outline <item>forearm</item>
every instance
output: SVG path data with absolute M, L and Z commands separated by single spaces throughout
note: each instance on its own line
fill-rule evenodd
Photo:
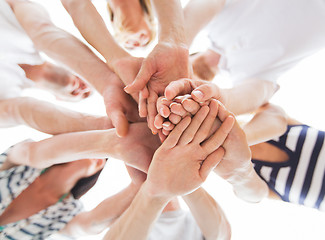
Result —
M 103 201 L 94 209 L 88 212 L 84 212 L 79 214 L 69 222 L 66 226 L 61 232 L 66 235 L 73 237 L 79 237 L 92 234 L 98 234 L 105 230 L 117 219 L 121 216 L 124 211 L 128 208 L 138 191 L 140 186 L 135 186 L 134 184 L 130 184 L 130 185 L 120 192 L 108 198 Z
M 202 232 L 206 240 L 211 240 L 219 239 L 225 240 L 231 238 L 231 229 L 227 219 L 221 208 L 213 198 L 201 187 L 195 191 L 187 195 L 183 196 L 184 201 L 185 201 L 194 217 Z
M 117 44 L 113 37 L 108 30 L 105 23 L 93 4 L 92 4 L 90 0 L 61 0 L 63 5 L 72 18 L 75 25 L 78 29 L 87 42 L 95 48 L 106 60 L 108 64 L 115 60 L 130 55 L 125 51 Z
M 269 189 L 266 184 L 256 173 L 253 167 L 251 162 L 249 162 L 246 167 L 239 170 L 234 170 L 229 176 L 225 178 L 233 187 L 233 189 L 236 195 L 243 200 L 254 203 L 260 202 L 263 199 L 268 196 Z
M 269 104 L 265 105 L 267 106 L 263 106 L 261 110 L 255 114 L 253 118 L 247 124 L 242 127 L 246 135 L 249 146 L 264 142 L 276 137 L 281 136 L 287 129 L 287 117 L 284 111 L 279 107 Z
M 96 56 L 88 47 L 75 37 L 54 25 L 51 21 L 46 11 L 38 4 L 26 1 L 17 1 L 12 4 L 12 7 L 17 19 L 20 23 L 35 45 L 36 48 L 45 53 L 51 58 L 64 64 L 74 72 L 92 84 L 98 92 L 102 93 L 103 89 L 109 84 L 111 78 L 116 77 L 114 73 L 109 69 L 107 65 Z
M 225 0 L 191 0 L 184 9 L 185 29 L 187 37 L 187 42 L 188 46 L 190 46 L 195 37 L 212 19 L 217 13 L 221 11 L 225 4 Z
M 269 100 L 274 94 L 278 89 L 278 85 L 274 83 L 267 81 L 256 79 L 247 81 L 239 85 L 234 86 L 233 88 L 227 89 L 223 89 L 224 103 L 226 107 L 236 115 L 247 113 L 254 111 L 261 106 L 269 101 Z
M 119 140 L 115 133 L 115 129 L 108 130 L 104 130 L 81 132 L 70 133 L 57 135 L 47 139 L 37 142 L 26 142 L 18 144 L 11 150 L 8 159 L 12 163 L 20 165 L 26 165 L 38 168 L 46 168 L 55 164 L 59 164 L 76 160 L 90 158 L 105 158 L 114 155 L 114 147 Z
M 23 97 L 19 98 L 14 98 L 0 101 L 0 127 L 7 127 L 19 125 L 22 124 L 51 135 L 72 132 L 81 131 L 96 130 L 112 128 L 112 125 L 110 121 L 107 117 L 101 117 L 73 111 L 67 109 L 50 103 L 27 97 Z
M 152 0 L 154 8 L 156 12 L 159 23 L 159 34 L 158 39 L 159 41 L 176 43 L 178 45 L 187 45 L 185 29 L 184 16 L 181 4 L 179 0 L 168 0 L 170 1 L 164 0 L 165 1 L 159 0 Z
M 136 240 L 146 240 L 148 236 L 149 232 L 155 221 L 161 213 L 163 209 L 170 199 L 165 199 L 152 197 L 146 190 L 145 183 L 144 183 L 135 197 L 133 201 L 130 206 L 117 221 L 113 224 L 108 232 L 103 239 L 108 240 L 110 239 L 115 240 L 117 239 L 122 240 L 127 240 L 131 239 Z

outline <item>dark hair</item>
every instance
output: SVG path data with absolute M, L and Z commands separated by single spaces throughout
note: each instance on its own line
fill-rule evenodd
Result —
M 95 185 L 97 181 L 99 176 L 103 169 L 102 169 L 98 171 L 98 172 L 91 176 L 79 179 L 79 180 L 71 190 L 71 193 L 75 199 L 79 199 L 85 194 Z M 107 162 L 107 159 L 106 160 Z

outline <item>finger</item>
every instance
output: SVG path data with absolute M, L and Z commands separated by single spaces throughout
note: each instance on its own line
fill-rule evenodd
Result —
M 144 60 L 138 73 L 135 79 L 131 84 L 127 85 L 124 89 L 126 92 L 130 94 L 131 93 L 137 92 L 143 89 L 149 81 L 151 77 L 155 72 L 155 71 L 149 62 L 150 61 Z
M 190 79 L 184 79 L 186 78 L 175 81 L 173 81 L 166 87 L 164 95 L 169 100 L 171 100 L 177 96 L 191 93 L 192 89 L 190 82 Z
M 222 147 L 220 147 L 209 155 L 203 162 L 199 171 L 200 173 L 200 175 L 203 181 L 205 181 L 208 176 L 213 169 L 215 169 L 222 159 L 224 155 L 225 151 L 224 150 Z
M 162 117 L 167 118 L 169 116 L 170 112 L 169 105 L 173 102 L 169 100 L 168 100 L 164 97 L 159 97 L 157 101 L 157 108 L 158 112 Z
M 218 110 L 218 106 L 219 106 L 216 100 L 212 101 L 211 102 L 209 105 L 210 110 L 208 115 L 205 119 L 199 130 L 197 132 L 193 140 L 193 142 L 200 143 L 204 141 L 209 135 L 211 128 L 212 128 L 217 116 Z
M 157 129 L 158 130 L 154 125 L 155 116 L 157 115 L 156 103 L 158 98 L 158 96 L 155 92 L 151 91 L 150 92 L 149 97 L 147 102 L 148 106 L 148 124 L 153 134 L 157 134 L 158 133 Z
M 226 119 L 222 124 L 218 130 L 207 140 L 201 145 L 204 150 L 208 153 L 215 151 L 218 148 L 222 145 L 227 137 L 233 126 L 235 122 L 235 118 L 231 115 L 226 118 Z
M 163 134 L 161 129 L 159 130 L 158 131 L 158 135 L 161 142 L 163 143 L 167 137 L 167 136 Z
M 200 106 L 197 102 L 192 99 L 184 99 L 186 100 L 182 101 L 182 105 L 185 110 L 193 115 L 195 115 L 200 108 Z
M 122 111 L 118 110 L 111 110 L 110 113 L 109 118 L 110 116 L 113 126 L 116 128 L 116 132 L 119 137 L 123 137 L 127 135 L 128 131 L 129 123 L 125 115 Z
M 142 91 L 140 91 L 139 96 L 139 105 L 138 103 L 139 115 L 141 117 L 146 117 L 148 115 L 147 110 L 147 99 L 144 95 L 144 92 Z
M 175 126 L 175 125 L 168 121 L 167 121 L 163 123 L 163 129 L 169 131 L 171 131 Z
M 183 117 L 184 116 L 189 113 L 183 108 L 182 104 L 174 102 L 170 104 L 170 111 L 175 114 Z
M 173 129 L 165 140 L 163 144 L 161 145 L 168 148 L 172 148 L 176 146 L 182 134 L 189 125 L 191 121 L 191 119 L 188 115 L 188 117 L 186 117 Z
M 178 103 L 182 103 L 185 99 L 192 98 L 190 94 L 186 94 L 184 95 L 175 97 L 173 100 L 173 101 Z
M 169 119 L 169 121 L 175 125 L 177 125 L 181 120 L 182 119 L 181 116 L 171 113 L 168 119 Z
M 220 99 L 220 91 L 217 85 L 212 83 L 208 83 L 199 86 L 192 91 L 191 95 L 195 101 L 200 102 L 206 101 L 211 98 Z
M 179 142 L 180 145 L 185 145 L 191 142 L 193 139 L 196 133 L 207 116 L 209 112 L 209 107 L 205 106 L 203 106 L 193 118 L 190 125 L 189 126 L 183 134 Z
M 169 135 L 170 131 L 163 129 L 162 130 L 163 135 L 165 135 L 167 137 Z
M 218 118 L 222 121 L 224 121 L 227 117 L 231 115 L 234 116 L 233 113 L 232 114 L 229 110 L 228 111 L 225 107 L 220 101 L 217 101 L 219 105 L 219 107 Z
M 164 119 L 161 115 L 157 114 L 155 117 L 154 121 L 154 125 L 158 130 L 163 128 Z

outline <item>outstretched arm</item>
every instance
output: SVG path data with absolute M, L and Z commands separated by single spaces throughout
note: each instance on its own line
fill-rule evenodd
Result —
M 229 240 L 231 237 L 231 228 L 227 219 L 224 213 L 221 208 L 215 200 L 215 199 L 210 196 L 201 186 L 200 188 L 193 192 L 187 195 L 183 196 L 184 200 L 189 207 L 206 240 L 218 239 L 223 240 Z
M 19 98 L 13 98 L 0 101 L 0 127 L 9 127 L 23 124 L 45 133 L 53 135 L 57 134 L 80 131 L 107 129 L 113 127 L 110 120 L 106 117 L 95 116 L 83 113 L 77 112 L 46 102 L 27 97 L 21 97 Z
M 284 111 L 278 106 L 268 103 L 263 106 L 258 110 L 254 116 L 248 123 L 243 126 L 243 129 L 246 135 L 249 146 L 259 143 L 267 141 L 275 137 L 281 136 L 285 132 L 287 128 L 287 117 Z
M 135 196 L 139 189 L 139 186 L 135 186 L 134 184 L 130 184 L 129 186 L 120 192 L 106 199 L 100 203 L 97 207 L 92 210 L 87 212 L 83 212 L 74 217 L 61 231 L 61 233 L 72 237 L 79 237 L 94 234 L 98 234 L 105 230 L 128 208 Z
M 108 64 L 112 67 L 111 63 L 118 59 L 125 57 L 130 55 L 117 44 L 113 37 L 108 30 L 106 25 L 102 18 L 90 0 L 61 0 L 62 4 L 70 15 L 75 25 L 78 29 L 87 42 L 95 48 L 106 60 Z
M 107 114 L 111 119 L 113 124 L 117 129 L 118 136 L 125 136 L 128 131 L 128 122 L 139 121 L 136 104 L 123 90 L 123 84 L 118 76 L 112 72 L 106 64 L 102 61 L 84 44 L 79 40 L 70 34 L 54 25 L 51 21 L 46 11 L 39 5 L 29 1 L 7 0 L 14 12 L 18 20 L 37 48 L 45 53 L 53 59 L 62 63 L 93 85 L 96 89 L 104 98 Z M 79 19 L 87 19 L 82 16 Z
M 33 2 L 27 1 L 7 0 L 12 8 L 17 19 L 37 48 L 47 54 L 51 58 L 64 64 L 73 71 L 88 81 L 101 93 L 109 82 L 114 74 L 88 47 L 75 37 L 67 32 L 59 28 L 52 23 L 48 14 L 43 7 Z
M 187 38 L 187 43 L 189 47 L 193 41 L 195 37 L 212 19 L 217 13 L 221 11 L 225 4 L 225 0 L 191 0 L 184 8 L 185 27 Z
M 126 163 L 133 166 L 142 171 L 146 172 L 154 152 L 159 145 L 159 139 L 151 134 L 145 123 L 140 123 L 136 124 L 132 124 L 130 128 L 130 134 L 125 138 L 120 138 L 116 136 L 115 129 L 91 131 L 77 132 L 62 134 L 37 142 L 23 142 L 15 145 L 10 151 L 8 155 L 8 159 L 9 163 L 20 165 L 26 165 L 38 168 L 45 168 L 57 164 L 88 158 L 104 158 L 111 157 L 122 160 Z

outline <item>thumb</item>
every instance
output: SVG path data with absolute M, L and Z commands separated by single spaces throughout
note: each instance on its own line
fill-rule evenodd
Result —
M 185 79 L 181 79 L 174 81 L 173 81 L 165 88 L 165 92 L 164 94 L 167 99 L 167 100 L 171 100 L 177 96 L 179 95 L 190 94 L 192 90 L 191 84 L 190 81 L 192 80 L 188 79 L 184 78 Z
M 209 174 L 219 163 L 223 157 L 225 152 L 225 150 L 221 147 L 220 147 L 212 153 L 204 160 L 202 165 L 199 171 L 200 171 L 200 175 L 203 180 L 204 181 L 205 181 Z
M 208 100 L 212 98 L 219 99 L 221 98 L 220 91 L 219 87 L 217 85 L 213 84 L 204 84 L 199 86 L 192 91 L 191 95 L 194 100 L 198 102 L 203 102 Z
M 127 135 L 128 131 L 129 123 L 124 113 L 120 110 L 112 110 L 114 111 L 110 111 L 109 118 L 110 116 L 113 125 L 116 129 L 116 132 L 119 137 L 123 137 Z
M 155 72 L 148 61 L 144 60 L 138 73 L 135 79 L 131 84 L 127 85 L 124 89 L 126 92 L 130 94 L 131 93 L 138 92 L 144 88 L 150 79 L 151 77 Z

